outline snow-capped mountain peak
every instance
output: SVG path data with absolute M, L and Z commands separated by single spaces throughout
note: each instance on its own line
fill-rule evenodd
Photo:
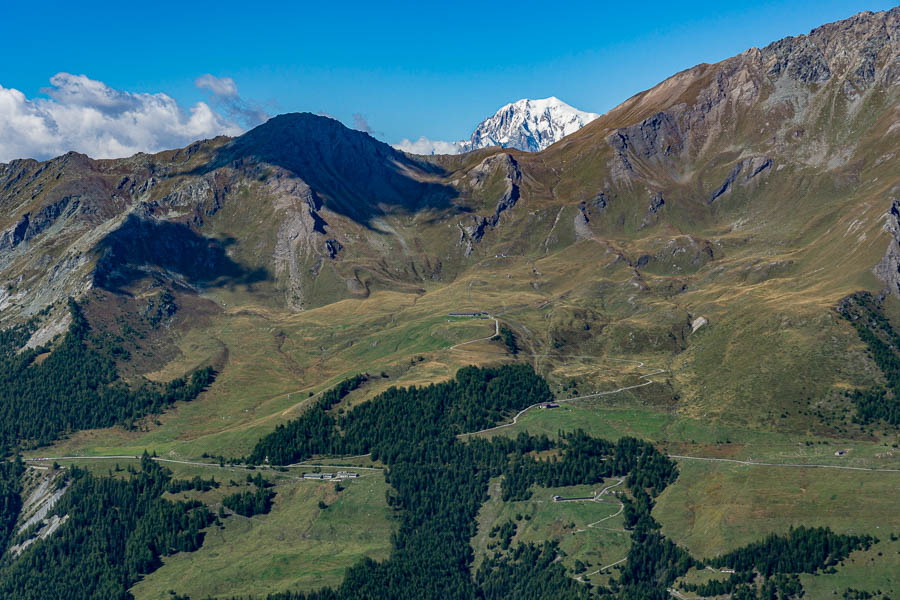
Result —
M 601 115 L 579 110 L 552 96 L 544 99 L 522 99 L 504 106 L 477 126 L 471 137 L 465 144 L 465 151 L 496 145 L 535 152 L 543 149 L 569 135 Z
M 395 148 L 414 154 L 455 154 L 491 146 L 499 146 L 533 152 L 540 151 L 576 131 L 600 116 L 594 113 L 579 110 L 553 96 L 543 99 L 522 99 L 504 106 L 477 126 L 469 140 L 451 142 L 430 140 L 424 137 L 416 141 L 404 140 Z

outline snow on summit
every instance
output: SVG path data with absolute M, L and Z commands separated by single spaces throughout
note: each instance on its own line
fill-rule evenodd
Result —
M 496 145 L 535 152 L 542 150 L 597 118 L 598 114 L 579 110 L 554 97 L 536 100 L 524 99 L 504 106 L 493 115 L 477 126 L 466 146 L 466 151 Z
M 579 110 L 554 97 L 542 99 L 522 99 L 501 107 L 495 114 L 481 122 L 475 129 L 469 140 L 452 142 L 430 140 L 424 137 L 414 142 L 405 139 L 395 148 L 415 154 L 454 154 L 491 146 L 499 146 L 533 152 L 542 150 L 588 124 L 601 115 Z

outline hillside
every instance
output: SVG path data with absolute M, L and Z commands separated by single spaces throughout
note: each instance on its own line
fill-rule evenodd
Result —
M 4 318 L 10 324 L 70 295 L 123 293 L 131 304 L 159 284 L 207 300 L 208 312 L 249 302 L 288 311 L 306 310 L 385 291 L 423 298 L 465 286 L 469 296 L 485 276 L 505 300 L 474 299 L 466 306 L 444 305 L 435 314 L 468 307 L 497 312 L 514 305 L 518 311 L 511 323 L 533 354 L 655 354 L 672 364 L 684 411 L 726 412 L 745 421 L 751 395 L 778 411 L 784 396 L 826 397 L 835 386 L 851 385 L 862 364 L 842 368 L 855 338 L 831 310 L 839 299 L 858 290 L 899 289 L 890 208 L 896 194 L 897 10 L 887 13 L 863 14 L 719 63 L 692 68 L 635 97 L 544 152 L 531 154 L 493 149 L 455 157 L 410 157 L 325 117 L 285 114 L 235 140 L 220 138 L 158 155 L 100 162 L 72 154 L 44 163 L 18 161 L 2 166 Z M 703 345 L 688 342 L 689 324 L 699 315 L 711 321 Z M 821 353 L 823 338 L 833 346 L 816 364 L 829 366 L 811 373 L 812 353 Z M 751 392 L 748 379 L 761 370 L 772 374 Z M 767 339 L 765 354 L 753 352 L 761 338 Z
M 635 96 L 539 153 L 490 147 L 455 156 L 410 156 L 325 116 L 284 114 L 238 137 L 199 141 L 186 148 L 116 160 L 94 160 L 74 152 L 45 162 L 22 160 L 0 165 L 0 314 L 4 373 L 41 367 L 51 378 L 58 363 L 46 358 L 65 345 L 77 302 L 91 331 L 80 331 L 87 351 L 104 357 L 109 389 L 140 389 L 127 418 L 95 420 L 103 429 L 63 422 L 54 432 L 17 441 L 28 457 L 136 456 L 147 449 L 171 460 L 242 459 L 276 427 L 311 411 L 323 391 L 363 371 L 371 377 L 328 409 L 349 414 L 391 387 L 448 382 L 466 365 L 526 364 L 545 379 L 562 408 L 525 411 L 513 426 L 474 437 L 490 439 L 581 430 L 606 439 L 641 437 L 679 460 L 680 478 L 661 484 L 655 516 L 662 531 L 700 559 L 722 554 L 793 525 L 830 526 L 841 534 L 888 536 L 900 523 L 883 501 L 896 491 L 900 436 L 891 412 L 900 371 L 900 338 L 893 333 L 900 311 L 900 7 L 887 12 L 860 14 L 722 61 L 690 68 Z M 626 552 L 630 539 L 591 531 L 596 548 L 565 538 L 597 521 L 588 510 L 553 507 L 559 517 L 520 525 L 518 542 L 561 536 L 567 570 L 586 560 L 601 568 Z M 500 499 L 500 462 L 479 471 L 490 499 L 483 507 L 467 504 L 482 530 L 472 541 L 476 564 L 491 564 L 489 529 L 542 507 L 526 496 Z M 369 550 L 384 559 L 391 527 L 379 520 L 369 537 L 340 538 L 347 556 L 297 584 L 304 589 L 340 583 L 342 573 Z M 189 585 L 191 562 L 209 549 L 177 555 L 135 588 L 142 598 L 162 598 L 169 579 Z M 887 469 L 877 473 L 842 471 L 833 478 L 803 469 L 802 495 L 777 466 L 786 462 Z M 207 366 L 216 377 L 175 401 L 147 395 Z M 273 513 L 319 519 L 311 503 L 290 486 Z M 508 405 L 462 435 L 499 423 L 526 406 Z M 862 565 L 834 575 L 844 590 L 860 582 Z M 898 593 L 892 562 L 881 562 L 878 582 Z M 367 496 L 359 491 L 336 520 L 356 518 Z M 291 577 L 272 573 L 264 592 L 294 589 Z M 540 487 L 539 494 L 588 493 L 576 483 Z M 384 514 L 381 479 L 368 479 L 364 491 L 378 490 L 377 514 Z M 230 547 L 235 519 L 214 540 Z M 313 452 L 359 455 L 376 443 L 362 440 L 353 452 Z M 207 581 L 193 593 L 221 593 L 222 587 Z M 755 477 L 746 477 L 746 462 L 762 463 Z M 382 465 L 420 465 L 394 456 Z M 265 520 L 246 531 L 277 531 Z M 485 311 L 487 320 L 449 315 Z M 825 584 L 803 570 L 806 587 Z M 612 576 L 605 571 L 589 581 L 606 585 Z M 699 459 L 745 460 L 743 466 Z M 703 580 L 703 573 L 689 572 L 686 583 Z

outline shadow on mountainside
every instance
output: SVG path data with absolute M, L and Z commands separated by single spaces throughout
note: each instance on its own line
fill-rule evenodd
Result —
M 186 224 L 142 218 L 131 214 L 122 225 L 103 239 L 98 246 L 101 256 L 94 274 L 94 284 L 98 287 L 115 292 L 122 292 L 123 288 L 155 271 L 163 271 L 180 275 L 190 284 L 205 287 L 217 287 L 252 284 L 269 279 L 269 273 L 263 268 L 249 269 L 232 260 L 227 254 L 226 248 L 234 243 L 233 239 L 219 240 L 202 236 Z
M 275 117 L 222 147 L 208 164 L 196 170 L 191 174 L 203 174 L 225 167 L 238 169 L 264 163 L 279 167 L 293 173 L 307 184 L 328 209 L 348 217 L 368 227 L 373 218 L 398 210 L 411 212 L 420 210 L 453 208 L 453 201 L 458 195 L 454 187 L 423 179 L 444 176 L 440 167 L 419 161 L 362 132 L 350 129 L 333 119 L 306 113 L 292 113 Z

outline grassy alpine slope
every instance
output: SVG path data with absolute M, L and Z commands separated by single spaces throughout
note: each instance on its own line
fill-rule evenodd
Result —
M 408 157 L 320 116 L 284 115 L 236 140 L 218 138 L 181 150 L 117 161 L 96 161 L 72 154 L 42 164 L 23 160 L 1 166 L 3 228 L 13 230 L 26 212 L 33 215 L 27 248 L 14 238 L 2 259 L 4 326 L 43 312 L 34 341 L 44 345 L 66 329 L 64 296 L 77 296 L 93 329 L 129 352 L 115 363 L 128 384 L 170 381 L 203 366 L 214 366 L 218 377 L 198 398 L 138 420 L 133 429 L 118 427 L 73 432 L 52 446 L 28 450 L 27 456 L 138 455 L 145 449 L 172 460 L 245 456 L 273 428 L 305 413 L 321 393 L 347 377 L 368 371 L 370 379 L 333 409 L 347 412 L 391 387 L 449 381 L 461 366 L 526 362 L 548 380 L 561 408 L 526 411 L 513 425 L 479 435 L 486 438 L 583 430 L 605 439 L 638 436 L 673 455 L 759 462 L 899 469 L 900 433 L 885 421 L 855 423 L 848 393 L 889 384 L 862 338 L 835 309 L 849 295 L 868 290 L 892 323 L 900 323 L 897 268 L 882 258 L 896 253 L 898 164 L 898 10 L 862 15 L 718 63 L 691 68 L 638 95 L 541 154 L 493 149 L 452 157 Z M 864 555 L 878 573 L 891 573 L 896 553 L 888 535 L 900 528 L 888 504 L 900 485 L 900 473 L 748 465 L 677 459 L 682 476 L 660 496 L 653 514 L 666 536 L 702 559 L 797 525 L 826 525 L 839 533 L 876 535 L 883 540 Z M 164 558 L 164 566 L 133 588 L 140 598 L 157 598 L 171 587 L 197 595 L 252 591 L 256 579 L 270 592 L 336 583 L 358 556 L 385 557 L 390 526 L 361 516 L 385 508 L 374 479 L 366 479 L 372 493 L 349 498 L 337 564 L 321 560 L 322 516 L 302 483 L 278 493 L 273 511 L 241 530 L 232 519 L 196 552 Z M 472 544 L 479 562 L 495 539 L 482 534 L 522 514 L 515 541 L 557 540 L 572 576 L 578 560 L 594 569 L 628 544 L 596 527 L 577 534 L 608 506 L 539 503 L 547 489 L 527 501 L 502 502 L 491 489 Z M 851 558 L 833 574 L 801 577 L 810 594 L 864 587 L 861 559 Z M 494 335 L 494 320 L 449 318 L 449 312 L 486 311 L 514 335 L 521 350 L 514 357 Z M 265 543 L 278 530 L 308 536 L 296 551 Z M 873 584 L 897 597 L 897 581 L 881 574 Z M 251 548 L 270 553 L 278 569 L 248 555 Z M 79 189 L 85 211 L 60 202 Z M 337 141 L 328 149 L 312 142 L 327 134 Z

